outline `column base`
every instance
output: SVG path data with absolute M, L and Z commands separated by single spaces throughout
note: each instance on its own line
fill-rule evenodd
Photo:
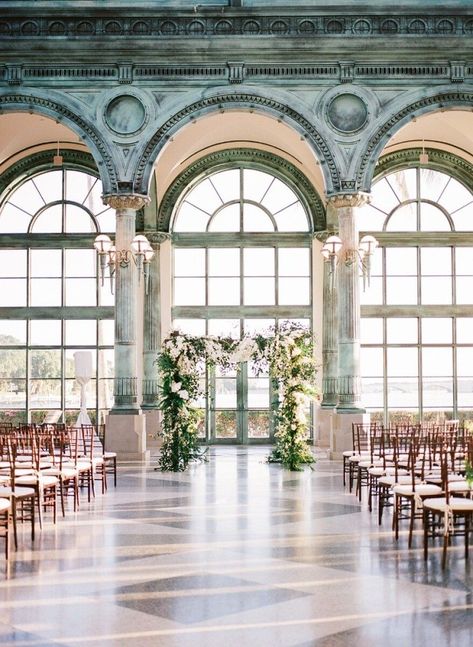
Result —
M 157 435 L 161 429 L 161 412 L 156 408 L 148 410 L 144 410 L 143 413 L 146 419 L 146 429 L 147 445 L 151 450 L 156 449 L 160 447 L 162 443 L 162 437 Z
M 333 423 L 333 419 L 335 412 L 335 407 L 327 407 L 321 406 L 317 413 L 316 421 L 318 433 L 318 445 L 323 448 L 329 448 L 331 443 L 331 439 Z
M 146 418 L 142 415 L 141 411 L 130 413 L 124 413 L 116 410 L 107 416 L 105 421 L 106 427 L 105 451 L 116 452 L 118 461 L 133 460 L 148 461 L 150 457 L 150 453 L 147 449 L 146 438 Z
M 332 422 L 332 429 L 329 455 L 330 459 L 342 459 L 344 451 L 353 450 L 352 433 L 352 423 L 361 423 L 368 424 L 370 421 L 370 415 L 363 410 L 358 410 L 341 414 L 336 410 L 333 415 Z

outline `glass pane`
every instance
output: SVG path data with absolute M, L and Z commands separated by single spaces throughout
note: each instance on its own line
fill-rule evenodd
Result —
M 91 358 L 92 364 L 92 376 L 95 377 L 96 375 L 96 354 L 95 349 L 86 349 L 69 348 L 65 350 L 65 378 L 74 378 L 76 374 L 75 365 L 75 361 L 74 354 L 78 352 L 81 353 L 88 352 Z
M 9 345 L 22 345 L 26 344 L 26 321 L 22 320 L 0 320 L 0 346 Z
M 285 184 L 278 179 L 276 177 L 260 203 L 264 206 L 272 213 L 278 212 L 293 203 L 298 202 L 298 199 L 294 192 Z
M 362 347 L 360 351 L 361 374 L 366 377 L 377 377 L 383 376 L 384 371 L 383 356 L 383 348 L 370 348 Z
M 425 344 L 452 343 L 452 318 L 423 318 L 421 322 L 422 326 L 422 343 Z
M 248 411 L 248 438 L 268 438 L 270 435 L 270 414 L 266 411 Z
M 209 276 L 240 276 L 240 248 L 217 248 L 208 250 L 208 270 Z
M 175 276 L 205 276 L 205 249 L 197 248 L 191 248 L 187 249 L 179 248 L 174 248 L 174 270 Z
M 384 178 L 374 183 L 371 193 L 372 197 L 371 204 L 388 215 L 393 209 L 399 205 L 399 200 L 389 183 Z
M 25 212 L 32 215 L 38 211 L 45 204 L 33 183 L 32 180 L 28 180 L 19 187 L 15 189 L 9 199 L 9 202 Z
M 403 377 L 418 376 L 418 353 L 417 348 L 387 348 L 387 375 L 391 377 Z
M 213 174 L 211 178 L 214 186 L 223 203 L 238 199 L 240 194 L 240 171 L 237 169 L 232 169 Z
M 455 230 L 460 231 L 471 231 L 473 228 L 473 214 L 472 205 L 470 204 L 451 214 L 454 224 Z M 0 221 L 1 224 L 1 218 Z
M 378 209 L 371 205 L 365 205 L 362 209 L 358 209 L 356 217 L 359 231 L 378 231 L 382 230 L 386 216 L 386 214 L 381 210 L 383 205 L 377 205 Z
M 287 324 L 294 324 L 299 327 L 301 327 L 307 330 L 310 330 L 310 319 L 306 318 L 282 318 L 278 320 L 278 325 L 279 327 L 283 326 Z
M 101 232 L 107 232 L 111 233 L 115 232 L 116 223 L 116 219 L 115 210 L 110 208 L 105 210 L 101 214 L 96 217 L 98 222 L 99 228 Z
M 190 191 L 190 193 L 186 196 L 186 200 L 190 203 L 211 215 L 213 212 L 221 206 L 223 202 L 216 191 L 212 182 L 207 178 L 202 181 Z
M 24 409 L 26 406 L 26 380 L 16 379 L 9 379 L 7 380 L 0 380 L 0 420 L 3 422 L 10 422 L 14 425 L 26 421 L 18 415 L 17 409 Z
M 47 250 L 32 249 L 30 252 L 30 271 L 32 277 L 60 277 L 62 274 L 62 253 L 60 249 L 45 249 Z
M 260 378 L 248 378 L 248 407 L 253 408 L 268 408 L 270 404 L 269 387 L 269 378 L 262 377 Z
M 401 202 L 408 200 L 417 199 L 416 172 L 416 168 L 411 169 L 406 169 L 390 174 L 387 178 L 397 196 Z
M 422 350 L 422 367 L 424 379 L 431 376 L 451 376 L 453 371 L 452 364 L 452 348 L 428 348 L 424 347 Z
M 27 259 L 26 250 L 5 249 L 0 251 L 0 277 L 26 277 L 27 273 Z
M 74 205 L 67 204 L 65 207 L 65 232 L 69 233 L 73 232 L 78 233 L 96 233 L 96 226 L 88 212 L 81 208 Z
M 310 256 L 309 249 L 299 248 L 280 248 L 278 251 L 279 264 L 278 269 L 280 276 L 309 276 L 310 272 Z
M 382 304 L 383 300 L 382 281 L 381 277 L 371 277 L 370 285 L 365 287 L 364 291 L 363 288 L 362 281 L 360 278 L 360 301 L 362 305 Z
M 34 233 L 58 233 L 62 232 L 62 205 L 57 204 L 47 208 L 37 216 L 32 225 L 30 230 Z
M 420 229 L 423 231 L 451 231 L 450 223 L 444 213 L 436 207 L 428 203 L 421 203 L 420 222 Z
M 243 195 L 245 199 L 252 200 L 256 202 L 260 202 L 273 179 L 273 176 L 257 170 L 245 169 L 243 172 L 244 194 Z
M 417 248 L 402 247 L 398 248 L 386 248 L 386 274 L 388 275 L 406 276 L 410 275 L 413 276 L 417 275 Z
M 30 282 L 31 301 L 30 302 L 31 306 L 61 306 L 61 279 L 32 279 Z
M 71 277 L 96 277 L 96 252 L 92 249 L 65 249 L 65 275 Z
M 30 383 L 30 407 L 37 409 L 48 409 L 52 408 L 57 409 L 61 407 L 61 380 L 45 379 L 33 379 Z M 44 420 L 43 416 L 40 421 Z
M 214 336 L 230 337 L 234 339 L 240 339 L 240 319 L 212 319 L 208 321 L 208 334 Z
M 30 344 L 36 346 L 57 346 L 61 345 L 61 320 L 32 320 L 30 323 Z
M 65 172 L 65 199 L 81 203 L 83 203 L 90 192 L 93 186 L 97 181 L 97 179 L 87 173 L 80 171 L 67 169 Z
M 422 277 L 421 282 L 421 302 L 424 304 L 452 304 L 452 282 L 451 277 Z
M 53 378 L 61 376 L 61 350 L 32 350 L 30 353 L 30 374 L 32 378 Z
M 205 278 L 176 278 L 174 281 L 174 301 L 175 305 L 205 305 Z
M 106 210 L 115 212 L 114 210 L 107 208 L 104 204 L 102 198 L 103 191 L 103 187 L 102 183 L 100 179 L 96 179 L 96 181 L 93 185 L 91 190 L 85 198 L 83 203 L 85 207 L 91 211 L 95 215 L 96 215 Z
M 386 224 L 386 231 L 417 231 L 417 208 L 416 203 L 409 203 L 398 208 L 389 218 Z
M 209 215 L 201 210 L 184 201 L 180 207 L 173 225 L 173 230 L 177 232 L 182 232 L 186 231 L 191 232 L 201 232 L 206 230 L 209 219 Z
M 360 340 L 362 344 L 383 343 L 383 319 L 379 318 L 371 318 L 365 317 L 360 320 Z
M 280 278 L 278 285 L 278 301 L 279 305 L 310 305 L 310 282 L 309 278 L 298 277 L 296 278 Z
M 438 379 L 426 378 L 424 377 L 422 382 L 423 392 L 423 404 L 424 408 L 429 407 L 437 408 L 442 407 L 451 408 L 453 405 L 453 384 L 452 379 L 444 378 Z
M 6 203 L 1 210 L 0 217 L 0 233 L 26 233 L 29 227 L 31 220 L 31 216 L 16 207 L 10 203 Z
M 457 372 L 458 376 L 467 377 L 473 376 L 473 348 L 469 347 L 457 348 Z
M 244 305 L 275 305 L 275 278 L 244 278 Z
M 114 304 L 115 297 L 110 288 L 110 282 L 108 276 L 104 283 L 103 287 L 99 281 L 99 306 L 113 306 Z
M 62 170 L 53 170 L 37 175 L 32 179 L 42 197 L 45 203 L 47 203 L 63 199 L 62 186 Z
M 375 407 L 378 408 L 382 408 L 384 395 L 383 392 L 383 381 L 382 377 L 378 378 L 362 378 L 362 398 L 363 406 L 369 408 Z
M 81 397 L 81 387 L 75 379 L 67 379 L 65 382 L 65 407 L 70 408 L 79 408 L 81 403 L 80 399 Z M 96 408 L 96 380 L 92 379 L 86 386 L 86 409 Z
M 115 324 L 114 320 L 100 320 L 99 323 L 99 345 L 114 345 L 115 334 L 114 327 L 115 329 Z
M 279 231 L 283 232 L 298 231 L 309 231 L 309 221 L 306 212 L 300 202 L 295 203 L 297 204 L 292 204 L 281 211 L 274 214 L 274 216 Z
M 227 377 L 217 377 L 215 380 L 215 408 L 236 408 L 237 401 L 236 378 Z
M 237 425 L 236 412 L 232 411 L 217 411 L 215 414 L 215 434 L 216 438 L 237 438 Z
M 456 261 L 456 275 L 473 275 L 473 247 L 455 247 Z
M 113 378 L 114 374 L 114 349 L 106 349 L 98 351 L 98 369 L 99 377 L 104 378 Z M 113 393 L 113 387 L 112 390 Z
M 22 306 L 26 306 L 27 287 L 27 283 L 26 279 L 1 279 L 0 284 L 0 306 L 5 307 Z
M 418 382 L 417 378 L 403 378 L 402 380 L 388 379 L 387 385 L 388 387 L 388 407 L 400 409 L 418 407 Z
M 65 306 L 95 306 L 97 303 L 97 283 L 95 279 L 79 278 L 70 278 L 65 280 Z
M 465 317 L 466 318 L 461 317 L 456 319 L 457 333 L 456 341 L 460 344 L 466 344 L 473 343 L 473 318 Z
M 98 401 L 99 407 L 105 409 L 109 410 L 113 405 L 114 401 L 113 390 L 113 379 L 101 379 L 98 383 Z
M 208 278 L 208 305 L 240 305 L 240 278 Z
M 457 401 L 458 407 L 473 407 L 473 379 L 459 379 L 457 383 Z M 470 411 L 470 415 L 465 418 L 469 419 L 469 420 L 473 419 L 473 413 Z
M 456 304 L 469 304 L 473 303 L 473 277 L 456 277 Z
M 269 329 L 275 325 L 275 319 L 244 319 L 244 334 L 247 335 L 268 334 Z
M 97 340 L 97 322 L 94 320 L 67 320 L 65 323 L 65 343 L 68 345 L 95 345 Z
M 387 344 L 409 344 L 418 342 L 418 337 L 417 318 L 387 318 Z
M 182 333 L 197 336 L 205 336 L 205 325 L 206 323 L 204 319 L 174 319 L 172 328 L 181 332 Z
M 275 230 L 274 224 L 268 214 L 256 205 L 245 203 L 243 209 L 243 229 L 247 232 L 271 232 Z
M 0 377 L 5 378 L 21 378 L 26 376 L 26 350 L 18 350 L 0 349 Z
M 235 232 L 240 231 L 240 207 L 239 203 L 235 203 L 226 206 L 216 213 L 210 222 L 208 228 L 209 231 L 230 232 Z
M 448 175 L 434 170 L 421 168 L 420 171 L 420 192 L 421 198 L 437 202 L 446 185 L 450 178 Z
M 243 250 L 244 270 L 244 276 L 273 276 L 275 272 L 275 250 L 272 248 L 248 248 Z
M 386 278 L 386 303 L 391 305 L 396 304 L 417 304 L 417 277 L 397 276 L 392 276 Z
M 467 204 L 471 202 L 473 197 L 470 191 L 465 186 L 452 177 L 445 190 L 440 197 L 439 202 L 448 212 L 454 211 L 463 207 Z
M 451 265 L 452 251 L 450 247 L 444 248 L 426 247 L 421 249 L 421 269 L 422 275 L 446 276 L 451 274 Z

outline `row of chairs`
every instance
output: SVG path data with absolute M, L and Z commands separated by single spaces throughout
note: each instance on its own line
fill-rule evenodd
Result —
M 446 565 L 447 550 L 452 534 L 463 534 L 465 538 L 465 556 L 468 557 L 470 520 L 473 515 L 472 483 L 466 476 L 467 467 L 473 464 L 473 438 L 457 422 L 440 426 L 426 425 L 406 425 L 391 427 L 376 424 L 368 425 L 353 425 L 353 451 L 347 452 L 343 470 L 344 483 L 348 482 L 351 492 L 355 486 L 356 495 L 361 501 L 362 488 L 367 487 L 369 511 L 373 510 L 373 500 L 378 500 L 378 523 L 382 523 L 383 512 L 388 506 L 393 508 L 392 522 L 395 538 L 399 538 L 399 525 L 404 518 L 409 520 L 408 546 L 412 545 L 415 519 L 422 518 L 424 526 L 424 553 L 426 560 L 428 553 L 428 539 L 443 533 L 444 541 L 442 568 Z
M 102 443 L 103 431 L 92 425 L 76 427 L 55 424 L 51 425 L 23 425 L 16 428 L 5 426 L 0 429 L 0 530 L 5 539 L 5 555 L 8 559 L 10 547 L 10 528 L 13 532 L 15 549 L 18 548 L 17 522 L 24 521 L 31 523 L 31 539 L 35 538 L 36 513 L 41 529 L 43 525 L 43 512 L 51 510 L 54 524 L 57 519 L 57 503 L 59 498 L 63 518 L 66 513 L 66 501 L 68 497 L 72 498 L 74 513 L 78 510 L 80 503 L 79 492 L 86 489 L 88 502 L 96 495 L 95 482 L 99 480 L 103 494 L 107 489 L 107 475 L 112 474 L 116 486 L 116 455 L 105 455 Z

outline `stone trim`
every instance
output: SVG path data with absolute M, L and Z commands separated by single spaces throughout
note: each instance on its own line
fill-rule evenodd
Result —
M 150 202 L 150 198 L 148 196 L 139 194 L 131 194 L 109 194 L 103 196 L 104 203 L 116 210 L 120 210 L 129 209 L 137 211 Z
M 119 397 L 123 396 L 136 397 L 137 395 L 137 377 L 114 377 L 114 395 Z
M 352 208 L 364 206 L 364 205 L 369 203 L 370 199 L 370 194 L 363 192 L 358 192 L 351 194 L 338 194 L 332 195 L 327 198 L 327 203 L 331 205 L 336 209 L 343 208 Z
M 325 228 L 325 209 L 321 198 L 305 175 L 292 164 L 285 159 L 268 152 L 256 149 L 229 149 L 218 151 L 200 159 L 186 169 L 168 189 L 165 194 L 161 203 L 158 216 L 158 229 L 165 231 L 169 230 L 171 218 L 176 204 L 183 191 L 193 182 L 204 174 L 216 171 L 219 167 L 235 165 L 242 163 L 256 166 L 263 170 L 269 170 L 273 172 L 283 180 L 289 181 L 300 195 L 312 221 L 312 228 L 317 230 Z

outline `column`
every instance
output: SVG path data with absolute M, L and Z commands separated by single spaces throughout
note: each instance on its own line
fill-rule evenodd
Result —
M 359 243 L 356 216 L 357 209 L 368 203 L 369 195 L 364 193 L 337 195 L 329 198 L 329 204 L 337 211 L 339 234 L 342 241 L 342 247 L 338 256 L 336 281 L 338 304 L 338 376 L 337 385 L 338 397 L 337 414 L 341 414 L 334 422 L 331 443 L 332 456 L 339 457 L 344 450 L 351 448 L 351 423 L 368 421 L 361 402 L 360 351 L 360 309 L 359 278 L 360 268 L 358 252 Z
M 106 450 L 117 452 L 119 458 L 146 458 L 146 444 L 145 421 L 139 405 L 137 365 L 137 295 L 138 281 L 137 270 L 131 252 L 131 243 L 135 235 L 135 212 L 150 200 L 147 196 L 132 194 L 116 194 L 104 196 L 104 201 L 116 210 L 116 235 L 115 239 L 116 255 L 115 282 L 115 345 L 114 404 L 106 423 Z

